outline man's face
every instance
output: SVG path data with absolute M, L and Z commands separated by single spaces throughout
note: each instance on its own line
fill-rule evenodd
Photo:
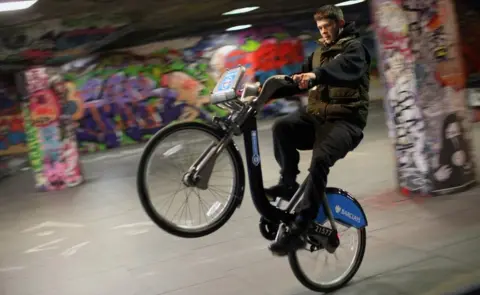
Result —
M 340 23 L 335 22 L 334 20 L 328 19 L 324 19 L 317 21 L 317 26 L 325 43 L 325 44 L 329 44 L 335 41 L 339 35 Z

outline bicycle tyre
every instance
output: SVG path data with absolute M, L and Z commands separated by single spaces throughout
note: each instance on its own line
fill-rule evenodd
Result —
M 317 292 L 327 293 L 335 291 L 343 287 L 348 284 L 358 271 L 362 263 L 365 254 L 366 246 L 366 228 L 356 229 L 359 233 L 359 243 L 360 243 L 358 251 L 359 251 L 353 266 L 350 270 L 346 276 L 339 281 L 333 284 L 321 284 L 314 282 L 305 274 L 300 265 L 298 260 L 297 251 L 290 252 L 288 255 L 289 263 L 294 274 L 298 281 L 304 286 L 312 291 Z
M 208 235 L 218 230 L 230 219 L 242 200 L 245 186 L 245 178 L 243 162 L 239 152 L 232 140 L 226 147 L 227 151 L 233 164 L 234 176 L 234 186 L 233 193 L 230 197 L 226 208 L 214 223 L 209 224 L 202 230 L 195 231 L 181 228 L 163 218 L 155 209 L 150 199 L 147 187 L 146 172 L 149 160 L 158 145 L 168 136 L 174 133 L 190 129 L 207 133 L 220 141 L 225 134 L 224 131 L 206 124 L 197 122 L 183 122 L 165 127 L 155 134 L 147 143 L 141 156 L 137 173 L 137 189 L 142 206 L 149 217 L 155 224 L 168 233 L 183 238 L 196 238 Z

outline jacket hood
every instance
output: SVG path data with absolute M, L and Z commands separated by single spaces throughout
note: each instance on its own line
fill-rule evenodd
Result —
M 346 23 L 342 31 L 337 39 L 338 40 L 347 37 L 359 37 L 360 35 L 360 34 L 356 27 L 355 22 L 349 22 L 347 23 Z

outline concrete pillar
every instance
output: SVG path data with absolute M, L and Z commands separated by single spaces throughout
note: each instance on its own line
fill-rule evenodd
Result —
M 59 76 L 52 76 L 45 67 L 36 67 L 24 71 L 17 80 L 25 98 L 24 109 L 25 126 L 31 166 L 35 176 L 36 188 L 41 191 L 59 190 L 80 184 L 83 180 L 72 117 L 68 112 L 67 99 L 68 91 Z
M 432 195 L 455 192 L 467 188 L 475 182 L 475 164 L 471 142 L 471 117 L 468 111 L 466 84 L 455 11 L 452 0 L 372 0 L 372 12 L 379 50 L 379 66 L 385 83 L 386 91 L 384 104 L 388 117 L 389 134 L 394 143 L 399 188 L 404 193 L 418 193 Z

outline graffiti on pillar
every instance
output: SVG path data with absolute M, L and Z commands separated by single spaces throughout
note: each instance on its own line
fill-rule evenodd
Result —
M 64 112 L 66 105 L 61 97 L 65 92 L 61 79 L 50 81 L 46 68 L 38 67 L 25 71 L 25 87 L 28 93 L 28 100 L 24 107 L 25 127 L 29 149 L 31 165 L 35 175 L 37 189 L 44 191 L 58 190 L 77 185 L 82 182 L 82 179 L 75 136 L 68 124 L 71 124 L 70 114 Z
M 83 180 L 82 172 L 80 167 L 79 158 L 79 154 L 76 135 L 74 127 L 74 123 L 73 116 L 76 110 L 74 105 L 68 100 L 71 84 L 65 82 L 61 76 L 57 75 L 53 75 L 49 80 L 49 87 L 57 97 L 60 109 L 60 114 L 58 118 L 60 136 L 60 140 L 62 144 L 62 152 L 60 161 L 63 165 L 64 171 L 65 184 L 70 187 L 80 184 Z
M 456 35 L 454 14 L 451 8 L 452 4 L 450 0 L 431 0 L 387 1 L 375 0 L 376 22 L 382 54 L 382 67 L 388 90 L 386 105 L 389 112 L 390 135 L 395 138 L 400 186 L 410 191 L 423 192 L 439 192 L 444 189 L 466 185 L 472 174 L 472 162 L 469 150 L 470 143 L 468 122 L 470 118 L 465 111 L 465 80 Z
M 430 185 L 427 180 L 428 168 L 427 160 L 425 156 L 425 122 L 421 111 L 417 104 L 418 94 L 416 90 L 416 78 L 413 52 L 410 47 L 408 15 L 404 11 L 400 5 L 392 1 L 385 1 L 380 3 L 376 12 L 376 18 L 379 34 L 379 45 L 382 49 L 382 60 L 381 65 L 385 78 L 387 90 L 385 104 L 389 117 L 390 136 L 394 138 L 398 167 L 398 176 L 401 187 L 414 191 L 427 191 Z

